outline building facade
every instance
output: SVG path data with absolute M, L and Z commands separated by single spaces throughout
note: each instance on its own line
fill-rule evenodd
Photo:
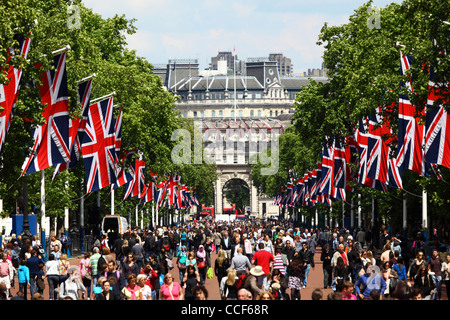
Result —
M 244 74 L 236 75 L 226 75 L 218 73 L 206 73 L 199 71 L 197 60 L 187 61 L 170 61 L 165 67 L 155 68 L 155 73 L 161 76 L 165 88 L 178 97 L 176 104 L 181 117 L 194 119 L 197 126 L 201 127 L 205 152 L 209 158 L 217 164 L 220 175 L 215 185 L 215 212 L 220 215 L 224 207 L 229 207 L 223 197 L 223 187 L 230 179 L 240 179 L 248 185 L 250 192 L 250 214 L 258 217 L 279 214 L 279 208 L 273 204 L 273 199 L 259 195 L 251 180 L 251 164 L 264 154 L 270 149 L 272 158 L 263 158 L 270 162 L 270 168 L 276 170 L 274 152 L 277 148 L 278 138 L 291 123 L 296 95 L 311 80 L 306 77 L 282 76 L 277 62 L 267 59 L 246 61 Z M 326 82 L 327 78 L 315 78 L 315 81 Z

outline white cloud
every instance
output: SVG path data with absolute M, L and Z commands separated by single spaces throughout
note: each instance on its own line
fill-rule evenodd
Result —
M 304 0 L 280 0 L 276 2 L 265 0 L 248 0 L 244 2 L 219 0 L 108 0 L 83 0 L 86 6 L 107 17 L 116 14 L 125 14 L 127 18 L 136 18 L 137 34 L 128 37 L 128 47 L 136 50 L 138 55 L 145 57 L 152 63 L 163 63 L 172 58 L 198 58 L 202 68 L 219 51 L 232 51 L 236 46 L 236 53 L 240 59 L 265 56 L 273 52 L 280 52 L 292 59 L 295 72 L 302 72 L 310 68 L 321 67 L 323 49 L 316 44 L 320 30 L 326 20 L 331 25 L 345 23 L 352 11 L 367 0 L 346 0 L 339 2 L 332 0 L 317 0 L 312 2 Z M 389 0 L 376 0 L 377 4 Z

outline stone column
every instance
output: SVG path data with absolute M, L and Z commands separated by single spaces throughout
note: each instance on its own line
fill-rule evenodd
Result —
M 215 186 L 216 192 L 215 194 L 216 198 L 216 203 L 215 214 L 222 214 L 223 205 L 222 202 L 222 186 L 220 176 L 219 177 L 216 182 L 216 188 Z
M 257 188 L 251 184 L 250 187 L 250 196 L 251 210 L 251 214 L 254 215 L 258 216 L 259 215 L 258 208 L 259 210 L 258 197 Z

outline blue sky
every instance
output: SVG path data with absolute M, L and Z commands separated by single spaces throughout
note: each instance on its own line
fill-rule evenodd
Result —
M 152 64 L 167 63 L 168 59 L 194 58 L 198 60 L 202 69 L 207 67 L 211 57 L 216 56 L 219 51 L 231 51 L 235 48 L 238 59 L 246 59 L 252 57 L 267 57 L 270 53 L 279 52 L 292 59 L 295 73 L 305 72 L 310 68 L 321 68 L 323 48 L 316 45 L 317 38 L 324 23 L 335 25 L 346 23 L 356 8 L 368 1 L 364 0 L 249 0 L 242 1 L 226 0 L 83 0 L 84 5 L 105 18 L 124 13 L 127 18 L 136 18 L 137 33 L 127 38 L 129 49 L 135 49 L 138 55 L 144 57 Z M 392 2 L 400 3 L 402 0 L 372 0 L 374 6 L 383 7 Z

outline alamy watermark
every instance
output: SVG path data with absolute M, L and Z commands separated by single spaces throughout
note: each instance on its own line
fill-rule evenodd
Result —
M 71 30 L 76 29 L 80 29 L 81 27 L 81 21 L 80 6 L 76 5 L 71 4 L 71 5 L 67 7 L 67 12 L 68 16 L 67 23 L 67 28 Z
M 367 8 L 367 13 L 371 15 L 369 17 L 367 20 L 367 27 L 370 29 L 380 29 L 381 27 L 381 8 L 375 6 L 371 6 Z
M 171 152 L 171 158 L 174 164 L 201 164 L 204 162 L 210 164 L 242 164 L 246 163 L 251 164 L 256 164 L 259 157 L 259 162 L 263 165 L 261 168 L 261 175 L 273 175 L 278 172 L 279 164 L 279 137 L 280 133 L 278 129 L 261 129 L 257 130 L 251 129 L 245 130 L 241 128 L 234 129 L 230 128 L 221 130 L 219 129 L 208 129 L 202 132 L 200 121 L 196 121 L 194 128 L 194 137 L 192 137 L 190 132 L 185 129 L 178 129 L 173 132 L 171 139 L 177 143 Z

